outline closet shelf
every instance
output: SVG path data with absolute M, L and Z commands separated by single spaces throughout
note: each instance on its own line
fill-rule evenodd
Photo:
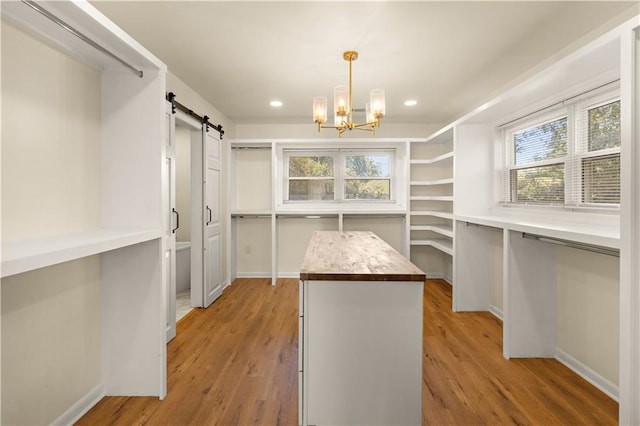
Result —
M 442 218 L 446 219 L 450 219 L 452 220 L 454 218 L 453 213 L 444 211 L 411 211 L 410 214 L 412 216 L 430 216 Z
M 410 181 L 410 186 L 433 186 L 438 185 L 453 184 L 454 180 L 453 178 L 447 178 L 443 179 L 432 180 L 418 181 Z
M 454 158 L 454 153 L 455 152 L 451 151 L 429 159 L 414 159 L 410 160 L 410 164 L 415 165 L 422 165 L 431 164 L 446 160 L 450 160 Z
M 5 242 L 2 243 L 1 277 L 5 277 L 57 264 L 148 241 L 161 237 L 161 231 L 157 229 L 132 231 L 126 231 L 107 229 L 95 229 L 86 231 L 55 236 Z
M 410 196 L 410 201 L 453 201 L 453 196 Z
M 439 225 L 410 225 L 410 231 L 428 231 L 437 233 L 450 238 L 454 238 L 453 226 Z
M 430 246 L 439 250 L 449 255 L 453 256 L 453 243 L 451 240 L 443 238 L 432 238 L 434 239 L 429 239 L 411 240 L 410 243 L 413 246 Z

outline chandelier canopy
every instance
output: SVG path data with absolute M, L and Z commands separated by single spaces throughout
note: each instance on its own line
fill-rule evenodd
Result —
M 337 129 L 340 138 L 345 131 L 355 129 L 369 131 L 373 134 L 375 133 L 375 128 L 380 126 L 380 120 L 385 114 L 385 94 L 384 89 L 374 89 L 370 91 L 370 102 L 365 105 L 366 121 L 362 123 L 353 123 L 352 90 L 352 64 L 358 57 L 358 52 L 354 51 L 347 51 L 343 53 L 343 59 L 349 62 L 349 86 L 338 86 L 334 88 L 334 126 L 326 126 L 323 125 L 327 120 L 328 111 L 327 106 L 327 98 L 320 96 L 313 98 L 313 117 L 314 121 L 318 126 L 319 133 L 322 128 L 332 128 Z

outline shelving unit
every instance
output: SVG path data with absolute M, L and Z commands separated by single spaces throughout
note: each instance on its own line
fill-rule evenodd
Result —
M 406 229 L 408 223 L 404 188 L 400 189 L 402 202 L 400 206 L 375 205 L 367 206 L 338 203 L 320 208 L 310 208 L 302 204 L 298 205 L 276 206 L 277 192 L 276 171 L 279 166 L 277 155 L 285 148 L 299 148 L 312 141 L 283 139 L 272 140 L 256 139 L 230 140 L 231 149 L 228 159 L 230 174 L 228 203 L 230 207 L 228 258 L 231 281 L 237 277 L 270 276 L 274 285 L 278 276 L 294 276 L 299 268 L 295 263 L 299 254 L 301 261 L 312 230 L 377 230 L 380 235 L 400 252 L 408 255 L 408 243 Z M 405 162 L 407 141 L 402 139 L 376 139 L 375 143 L 387 142 L 398 150 L 399 161 Z M 336 139 L 312 140 L 334 149 L 343 146 L 344 142 Z M 286 247 L 287 251 L 283 253 L 282 237 L 294 235 L 295 243 Z M 356 146 L 369 146 L 371 139 L 349 140 Z M 255 236 L 250 243 L 245 243 L 248 233 Z M 254 268 L 246 271 L 247 264 Z M 268 268 L 266 258 L 270 259 Z
M 410 156 L 409 165 L 410 169 L 409 194 L 409 225 L 407 229 L 408 250 L 413 261 L 429 273 L 430 267 L 426 263 L 428 259 L 434 257 L 427 253 L 422 253 L 420 247 L 431 247 L 451 257 L 454 255 L 453 243 L 455 234 L 453 209 L 454 195 L 453 191 L 454 175 L 454 169 L 453 165 L 454 155 L 453 128 L 448 128 L 422 141 L 410 143 Z M 452 260 L 443 260 L 441 277 L 448 278 L 452 282 L 452 277 L 446 272 L 447 268 L 444 264 L 451 264 Z
M 227 221 L 229 240 L 227 257 L 228 261 L 227 269 L 230 273 L 231 283 L 238 275 L 238 262 L 250 263 L 259 269 L 241 275 L 246 276 L 261 276 L 265 273 L 270 273 L 275 284 L 274 267 L 274 236 L 276 232 L 272 183 L 273 177 L 272 163 L 273 143 L 265 140 L 230 141 L 231 147 L 227 161 L 228 165 L 230 186 L 228 202 L 231 220 Z M 253 250 L 245 247 L 242 251 L 236 242 L 241 235 L 246 232 L 256 236 L 253 243 L 260 246 Z M 252 197 L 238 197 L 237 194 L 252 194 Z
M 455 133 L 454 168 L 462 173 L 455 174 L 454 193 L 454 274 L 453 303 L 455 311 L 490 311 L 503 319 L 503 354 L 506 358 L 529 357 L 554 357 L 619 402 L 619 424 L 639 424 L 640 372 L 637 367 L 640 361 L 638 277 L 638 211 L 632 207 L 638 204 L 638 179 L 632 173 L 638 166 L 638 97 L 632 95 L 639 82 L 640 35 L 639 16 L 635 17 L 571 53 L 449 125 L 439 133 Z M 500 135 L 500 126 L 559 103 L 568 98 L 587 95 L 590 90 L 613 82 L 619 80 L 621 103 L 621 162 L 621 187 L 626 195 L 621 197 L 620 214 L 595 210 L 526 208 L 501 204 L 504 143 Z M 609 325 L 598 329 L 574 320 L 595 317 L 599 323 Z M 618 364 L 613 374 L 609 367 Z
M 73 223 L 59 223 L 45 235 L 12 236 L 11 241 L 2 240 L 2 279 L 11 280 L 21 274 L 94 255 L 100 255 L 101 283 L 101 328 L 94 331 L 101 341 L 101 359 L 89 361 L 101 365 L 99 383 L 65 412 L 58 420 L 63 423 L 72 422 L 75 416 L 87 409 L 104 395 L 139 395 L 164 397 L 166 393 L 166 349 L 164 332 L 165 314 L 166 261 L 162 255 L 164 251 L 162 197 L 167 188 L 163 178 L 165 128 L 165 109 L 164 100 L 166 69 L 164 64 L 85 1 L 38 2 L 44 9 L 136 68 L 136 73 L 71 34 L 23 2 L 10 2 L 2 5 L 2 16 L 26 34 L 34 33 L 73 58 L 98 70 L 101 84 L 101 96 L 93 101 L 100 104 L 100 140 L 95 161 L 100 171 L 99 182 L 93 190 L 98 193 L 99 205 L 95 223 L 83 230 L 76 230 Z M 74 189 L 58 185 L 60 198 Z M 21 181 L 8 179 L 4 185 L 20 185 Z M 51 174 L 50 179 L 55 183 L 61 178 Z M 93 216 L 93 210 L 78 215 Z M 41 139 L 42 145 L 50 142 L 45 138 Z M 3 369 L 12 368 L 3 361 Z M 34 214 L 25 210 L 24 216 Z M 41 405 L 39 401 L 31 401 L 35 405 Z

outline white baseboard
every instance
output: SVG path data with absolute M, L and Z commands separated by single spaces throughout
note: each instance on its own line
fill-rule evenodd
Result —
M 503 311 L 495 306 L 494 305 L 490 305 L 489 310 L 490 313 L 500 320 L 503 321 Z
M 271 278 L 272 275 L 271 272 L 238 272 L 236 276 L 236 278 Z
M 300 275 L 300 274 L 299 270 L 298 272 L 284 272 L 278 273 L 278 278 L 295 278 L 299 279 Z
M 52 422 L 52 425 L 61 426 L 72 425 L 76 422 L 94 406 L 105 396 L 102 385 L 100 384 L 92 389 L 64 412 L 64 413 Z
M 271 278 L 272 276 L 271 272 L 238 272 L 236 278 Z M 279 272 L 277 278 L 299 278 L 301 272 Z
M 442 273 L 425 273 L 427 279 L 440 279 L 444 280 L 451 285 L 453 285 L 453 281 L 452 278 Z
M 560 349 L 556 348 L 556 354 L 554 358 L 569 368 L 616 401 L 619 402 L 619 388 L 602 376 L 567 353 Z

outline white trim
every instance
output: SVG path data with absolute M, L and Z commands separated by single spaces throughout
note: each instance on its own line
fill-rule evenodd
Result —
M 617 402 L 619 401 L 619 388 L 608 380 L 566 352 L 556 347 L 555 359 L 570 369 Z
M 503 311 L 495 306 L 496 305 L 490 305 L 489 308 L 489 312 L 495 316 L 495 317 L 504 322 L 504 320 Z
M 241 278 L 263 278 L 268 279 L 272 278 L 272 273 L 270 272 L 237 272 L 236 277 L 236 279 Z
M 446 281 L 449 285 L 453 286 L 453 278 L 443 273 L 431 273 L 427 272 L 425 273 L 426 279 L 441 279 Z
M 300 273 L 299 271 L 297 272 L 279 272 L 278 274 L 278 278 L 294 278 L 299 279 L 300 277 Z
M 61 415 L 50 424 L 55 425 L 72 425 L 76 422 L 93 407 L 105 396 L 104 390 L 102 384 L 99 384 L 78 400 Z

